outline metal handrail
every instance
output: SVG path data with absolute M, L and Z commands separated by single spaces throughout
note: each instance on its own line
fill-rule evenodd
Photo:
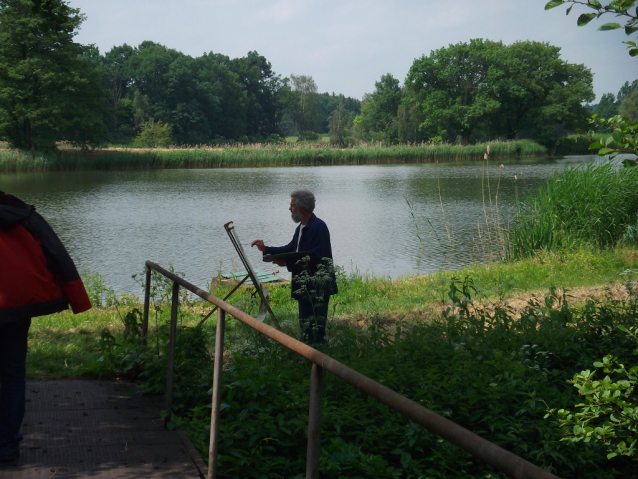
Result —
M 407 398 L 313 348 L 261 322 L 244 312 L 150 261 L 146 261 L 147 268 L 144 316 L 142 328 L 144 341 L 148 328 L 148 310 L 151 275 L 151 268 L 173 281 L 173 289 L 171 315 L 171 343 L 167 376 L 166 409 L 170 413 L 172 405 L 172 393 L 175 335 L 177 320 L 178 291 L 180 286 L 219 308 L 216 337 L 208 471 L 207 478 L 212 479 L 216 477 L 219 430 L 219 409 L 221 398 L 221 387 L 225 318 L 226 313 L 312 362 L 306 473 L 306 479 L 319 479 L 319 469 L 322 392 L 322 381 L 324 369 L 432 432 L 515 479 L 558 479 L 558 477 L 521 458 Z

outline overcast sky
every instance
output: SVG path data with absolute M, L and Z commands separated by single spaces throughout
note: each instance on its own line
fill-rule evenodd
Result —
M 76 39 L 79 43 L 97 45 L 102 53 L 124 43 L 135 46 L 147 39 L 196 57 L 210 51 L 234 58 L 253 50 L 266 57 L 277 74 L 288 77 L 291 73 L 311 75 L 317 83 L 319 91 L 340 93 L 360 99 L 374 89 L 374 82 L 388 72 L 403 82 L 414 59 L 451 44 L 482 38 L 509 44 L 518 40 L 542 41 L 560 47 L 563 59 L 572 63 L 583 63 L 594 72 L 594 90 L 598 100 L 603 93 L 617 93 L 623 82 L 638 79 L 638 58 L 630 58 L 622 41 L 629 39 L 623 31 L 597 32 L 599 24 L 616 21 L 610 14 L 584 27 L 576 27 L 577 16 L 589 9 L 576 5 L 569 16 L 565 16 L 566 6 L 544 11 L 547 0 L 387 0 L 69 0 L 70 5 L 79 9 L 87 17 Z

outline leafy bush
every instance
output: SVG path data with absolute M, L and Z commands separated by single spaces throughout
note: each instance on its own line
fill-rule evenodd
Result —
M 638 404 L 632 394 L 638 383 L 638 366 L 633 366 L 629 370 L 614 357 L 608 354 L 600 361 L 593 364 L 608 375 L 599 380 L 595 380 L 595 372 L 588 370 L 575 374 L 572 381 L 580 396 L 585 397 L 585 403 L 576 404 L 577 413 L 561 409 L 557 411 L 560 423 L 565 426 L 566 440 L 577 442 L 602 441 L 608 448 L 608 459 L 620 455 L 626 455 L 638 461 Z M 615 381 L 609 376 L 611 374 L 621 379 Z
M 134 146 L 142 148 L 159 148 L 169 146 L 172 142 L 172 125 L 159 121 L 149 120 L 141 124 L 141 130 L 134 140 Z
M 617 115 L 608 119 L 598 119 L 595 113 L 589 121 L 590 125 L 606 128 L 612 131 L 612 135 L 606 138 L 605 141 L 600 140 L 595 141 L 593 131 L 590 130 L 587 134 L 591 143 L 589 149 L 598 149 L 598 156 L 609 156 L 610 159 L 614 159 L 617 155 L 624 153 L 638 155 L 638 120 L 631 121 L 628 117 L 624 117 Z M 636 158 L 631 156 L 622 160 L 625 167 L 634 167 L 638 165 Z
M 638 462 L 638 397 L 635 393 L 638 383 L 638 364 L 628 368 L 616 357 L 608 353 L 601 361 L 594 362 L 594 366 L 607 375 L 597 381 L 595 371 L 585 370 L 575 374 L 570 382 L 577 389 L 580 396 L 586 401 L 575 405 L 576 412 L 563 409 L 551 410 L 547 417 L 551 414 L 557 414 L 565 436 L 562 441 L 578 442 L 582 441 L 586 443 L 592 441 L 604 443 L 608 451 L 608 459 L 619 455 L 627 456 Z M 616 328 L 635 340 L 633 354 L 638 356 L 638 327 L 628 328 L 621 324 Z M 631 291 L 635 286 L 631 281 L 627 281 L 624 286 Z M 630 301 L 629 306 L 636 315 L 636 301 Z

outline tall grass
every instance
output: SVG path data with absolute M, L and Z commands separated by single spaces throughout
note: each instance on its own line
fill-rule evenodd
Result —
M 0 153 L 0 172 L 97 169 L 142 169 L 243 167 L 321 165 L 426 162 L 445 160 L 481 160 L 488 144 L 467 145 L 430 144 L 385 146 L 377 145 L 366 145 L 342 149 L 321 142 L 314 144 L 251 145 L 220 147 L 210 147 L 136 150 L 132 149 L 118 150 L 98 150 L 91 152 L 72 150 L 63 150 L 50 154 L 19 152 L 13 150 Z M 490 142 L 492 159 L 516 157 L 539 156 L 547 154 L 547 149 L 530 140 Z
M 582 246 L 592 246 L 596 248 L 604 248 L 613 246 L 624 239 L 634 236 L 630 234 L 638 224 L 638 168 L 618 168 L 616 164 L 609 163 L 602 165 L 588 165 L 558 172 L 537 191 L 536 195 L 528 199 L 520 209 L 517 221 L 510 232 L 509 256 L 513 259 L 531 256 L 540 250 L 554 251 Z

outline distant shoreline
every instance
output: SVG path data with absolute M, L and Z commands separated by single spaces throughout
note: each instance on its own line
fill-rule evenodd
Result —
M 259 167 L 409 163 L 444 161 L 466 161 L 483 160 L 489 144 L 489 160 L 519 157 L 546 156 L 550 154 L 545 147 L 531 140 L 514 140 L 510 141 L 496 141 L 466 146 L 445 144 L 400 145 L 386 146 L 362 146 L 342 149 L 322 144 L 252 145 L 217 147 L 155 149 L 101 149 L 90 151 L 62 149 L 52 153 L 35 153 L 5 149 L 0 149 L 0 172 L 103 170 L 198 168 Z M 575 151 L 570 154 L 583 153 Z

